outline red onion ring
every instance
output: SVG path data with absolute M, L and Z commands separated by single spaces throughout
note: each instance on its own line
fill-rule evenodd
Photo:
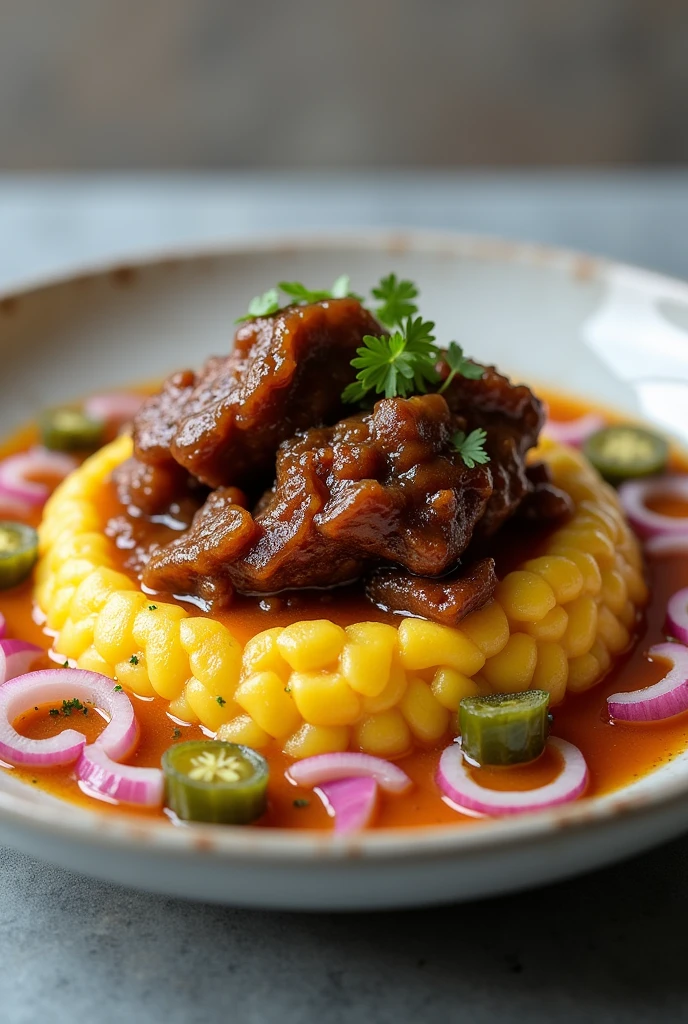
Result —
M 3 614 L 0 611 L 0 639 L 5 638 L 7 633 L 7 629 L 6 620 Z M 0 683 L 2 681 L 0 678 Z
M 336 753 L 316 755 L 294 763 L 288 768 L 287 777 L 296 784 L 310 788 L 337 780 L 357 777 L 371 777 L 378 783 L 381 789 L 391 793 L 404 793 L 412 784 L 411 779 L 401 768 L 383 759 L 357 752 L 340 752 Z
M 657 683 L 636 691 L 616 693 L 607 698 L 609 714 L 613 719 L 621 721 L 654 721 L 672 717 L 688 709 L 688 648 L 679 643 L 667 642 L 652 647 L 648 653 L 650 657 L 668 660 L 672 667 L 666 675 Z
M 685 535 L 681 534 L 674 535 L 668 534 L 651 537 L 645 542 L 645 550 L 646 554 L 652 557 L 660 557 L 676 555 L 688 555 L 688 531 Z
M 113 761 L 123 758 L 134 748 L 138 739 L 138 727 L 130 699 L 124 691 L 115 691 L 112 680 L 95 672 L 68 668 L 42 670 L 18 676 L 0 686 L 0 759 L 14 765 L 52 766 L 70 764 L 79 758 L 86 743 L 84 735 L 72 729 L 68 729 L 49 739 L 33 740 L 19 734 L 12 724 L 20 714 L 37 705 L 78 698 L 82 703 L 88 702 L 106 712 L 110 720 L 96 742 Z
M 377 806 L 378 792 L 378 784 L 372 775 L 338 779 L 318 786 L 317 790 L 328 812 L 334 819 L 334 832 L 347 833 L 359 831 L 369 825 L 374 815 Z
M 452 744 L 444 750 L 441 756 L 437 776 L 437 782 L 444 795 L 450 799 L 458 808 L 493 816 L 515 814 L 547 809 L 577 799 L 584 791 L 588 782 L 588 768 L 582 753 L 576 746 L 562 739 L 550 737 L 548 746 L 553 747 L 561 757 L 563 762 L 562 772 L 551 782 L 528 791 L 495 791 L 481 786 L 472 778 L 470 766 L 466 763 L 459 742 Z
M 50 493 L 50 487 L 37 481 L 34 477 L 47 477 L 62 480 L 76 467 L 77 462 L 70 456 L 35 446 L 27 452 L 10 456 L 0 462 L 0 503 L 5 499 L 21 502 L 31 506 L 43 506 Z
M 543 431 L 544 435 L 559 443 L 579 447 L 583 444 L 588 437 L 605 426 L 605 421 L 601 415 L 590 413 L 578 418 L 567 421 L 556 421 L 548 419 Z
M 106 393 L 92 396 L 84 403 L 83 409 L 85 414 L 91 419 L 119 425 L 131 420 L 136 415 L 146 396 L 130 393 Z
M 0 642 L 0 685 L 18 676 L 28 672 L 33 662 L 46 652 L 41 647 L 24 641 L 2 638 Z
M 629 521 L 640 537 L 645 538 L 668 535 L 677 536 L 688 536 L 688 517 L 677 517 L 664 515 L 650 510 L 646 503 L 653 498 L 666 497 L 675 498 L 688 502 L 688 475 L 667 475 L 657 477 L 625 482 L 619 489 L 619 498 Z
M 85 783 L 87 788 L 121 802 L 146 807 L 156 807 L 162 804 L 164 787 L 163 774 L 160 769 L 125 765 L 121 765 L 110 758 L 100 744 L 96 743 L 84 747 L 77 765 L 77 776 Z
M 670 632 L 673 637 L 684 644 L 688 644 L 688 587 L 677 592 L 670 598 L 667 608 L 667 623 Z

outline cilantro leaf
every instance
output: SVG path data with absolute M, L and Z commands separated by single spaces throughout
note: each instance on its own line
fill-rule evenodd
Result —
M 278 290 L 275 288 L 271 288 L 261 295 L 256 296 L 249 302 L 248 313 L 234 321 L 237 323 L 243 322 L 257 317 L 273 315 L 280 307 Z
M 413 301 L 418 295 L 418 290 L 413 282 L 406 280 L 399 281 L 393 272 L 386 277 L 381 279 L 378 285 L 372 289 L 372 295 L 383 304 L 376 309 L 377 318 L 386 326 L 393 327 L 400 325 L 405 318 L 412 317 L 419 310 Z
M 312 303 L 332 297 L 330 292 L 326 290 L 311 290 L 307 288 L 299 282 L 288 282 L 284 281 L 278 283 L 278 288 L 283 292 L 298 302 Z
M 452 437 L 452 443 L 455 449 L 461 456 L 465 465 L 469 469 L 473 469 L 476 464 L 483 465 L 490 461 L 490 457 L 484 449 L 484 445 L 487 435 L 485 429 L 477 428 L 467 435 L 464 431 L 456 431 Z
M 443 356 L 451 371 L 439 389 L 441 395 L 447 388 L 456 375 L 460 375 L 468 379 L 479 379 L 483 376 L 484 370 L 481 366 L 464 356 L 462 347 L 457 342 L 452 341 Z
M 330 297 L 335 298 L 344 298 L 350 295 L 350 279 L 348 275 L 344 274 L 338 277 L 333 284 L 330 290 Z

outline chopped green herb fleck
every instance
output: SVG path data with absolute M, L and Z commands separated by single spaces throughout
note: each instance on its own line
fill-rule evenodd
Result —
M 63 700 L 62 705 L 62 714 L 66 717 L 70 717 L 72 710 L 79 711 L 84 710 L 84 706 L 78 698 L 74 698 L 70 700 Z
M 173 739 L 177 739 L 181 737 L 182 733 L 181 728 L 180 730 L 177 726 L 173 731 Z
M 158 605 L 152 604 L 148 606 L 148 610 L 152 611 L 157 610 L 157 606 Z
M 216 699 L 217 704 L 221 707 L 225 706 L 226 702 L 226 700 L 221 696 L 217 696 Z
M 309 799 L 301 798 L 296 798 L 293 802 L 293 806 L 300 809 L 308 807 L 310 803 Z
M 129 658 L 129 663 L 135 666 L 138 665 L 139 661 L 138 657 L 136 655 L 132 655 L 130 659 Z
M 69 667 L 69 661 L 67 660 L 65 660 L 62 665 L 61 667 Z
M 115 692 L 121 692 L 123 688 L 121 685 L 122 684 L 116 684 L 113 689 L 114 689 Z
M 284 687 L 284 692 L 287 693 L 291 693 L 291 687 L 288 685 Z
M 484 449 L 484 444 L 487 436 L 485 429 L 476 429 L 467 435 L 462 431 L 457 431 L 452 438 L 452 442 L 455 449 L 461 456 L 466 467 L 470 469 L 474 468 L 476 464 L 482 465 L 490 462 L 490 457 Z
M 50 708 L 49 711 L 50 716 L 59 716 L 60 712 L 59 709 L 55 708 Z

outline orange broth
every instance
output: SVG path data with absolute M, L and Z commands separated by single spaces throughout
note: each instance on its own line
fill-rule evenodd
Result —
M 668 761 L 688 747 L 688 712 L 660 722 L 639 724 L 611 723 L 606 714 L 606 697 L 613 692 L 636 689 L 656 683 L 666 672 L 666 665 L 650 662 L 644 654 L 652 645 L 664 641 L 665 610 L 669 596 L 688 583 L 688 555 L 654 560 L 647 566 L 652 599 L 632 650 L 620 657 L 604 681 L 583 694 L 569 696 L 554 710 L 553 733 L 580 746 L 588 764 L 591 781 L 586 795 L 598 795 L 621 787 Z M 285 625 L 297 618 L 330 618 L 343 625 L 367 619 L 395 622 L 399 619 L 376 609 L 356 593 L 348 590 L 326 592 L 293 599 L 240 600 L 220 616 L 241 642 L 270 626 Z M 416 784 L 404 797 L 382 797 L 374 827 L 417 826 L 446 823 L 468 826 L 476 820 L 445 803 L 434 781 L 439 751 L 417 749 L 399 762 Z M 331 822 L 317 794 L 294 787 L 284 777 L 290 760 L 275 746 L 265 752 L 270 764 L 269 809 L 258 825 L 314 829 L 328 828 Z M 141 740 L 129 763 L 149 767 L 159 766 L 162 754 L 172 743 L 204 737 L 201 727 L 178 723 L 166 710 L 166 701 L 132 696 L 141 729 Z M 30 785 L 35 785 L 66 800 L 108 812 L 163 817 L 164 811 L 139 810 L 99 798 L 97 806 L 93 796 L 81 790 L 73 766 L 54 769 L 17 769 L 0 762 L 1 766 Z M 90 742 L 105 725 L 103 718 L 92 708 L 87 715 L 51 716 L 47 706 L 20 716 L 14 727 L 31 738 L 45 738 L 66 727 L 81 730 Z M 0 610 L 7 619 L 8 635 L 49 647 L 49 639 L 33 619 L 32 582 L 0 594 Z M 534 764 L 506 769 L 475 769 L 475 778 L 492 789 L 530 789 L 553 779 L 559 766 L 548 752 Z M 562 420 L 588 413 L 591 407 L 570 397 L 547 395 L 552 418 Z M 28 427 L 0 446 L 0 457 L 28 448 L 35 440 L 35 431 Z M 675 453 L 672 457 L 672 470 L 688 473 L 688 460 Z M 670 502 L 654 501 L 656 510 L 677 514 Z M 103 496 L 103 513 L 114 507 L 112 494 Z

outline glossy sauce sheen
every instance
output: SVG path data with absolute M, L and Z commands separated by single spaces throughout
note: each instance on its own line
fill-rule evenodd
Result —
M 676 756 L 688 746 L 688 713 L 657 723 L 635 724 L 609 723 L 605 697 L 615 691 L 636 689 L 653 684 L 666 673 L 667 664 L 651 663 L 645 654 L 649 647 L 664 640 L 665 610 L 669 597 L 688 582 L 688 557 L 655 559 L 648 567 L 652 599 L 634 650 L 621 658 L 603 683 L 581 695 L 571 696 L 554 710 L 553 734 L 569 740 L 582 749 L 592 777 L 587 795 L 597 795 L 619 788 Z M 330 618 L 344 625 L 367 619 L 398 622 L 397 618 L 375 609 L 351 589 L 290 598 L 239 601 L 221 617 L 242 643 L 258 631 L 299 618 Z M 416 784 L 404 797 L 382 796 L 375 827 L 414 826 L 448 823 L 469 827 L 477 818 L 459 813 L 443 801 L 434 781 L 439 751 L 419 749 L 399 762 Z M 259 825 L 299 828 L 327 828 L 329 819 L 317 793 L 292 786 L 284 777 L 290 761 L 276 748 L 265 752 L 270 763 L 269 810 Z M 199 726 L 184 726 L 169 718 L 164 701 L 132 697 L 141 727 L 141 743 L 129 762 L 143 766 L 159 766 L 162 753 L 173 743 L 204 736 Z M 66 727 L 78 729 L 91 741 L 105 724 L 97 713 L 51 716 L 46 706 L 23 715 L 14 725 L 24 734 L 35 738 L 47 737 Z M 47 646 L 47 639 L 32 619 L 32 583 L 0 594 L 0 609 L 7 619 L 8 635 Z M 536 763 L 521 768 L 476 770 L 476 779 L 490 788 L 531 788 L 551 780 L 558 768 L 547 754 Z M 53 770 L 7 768 L 20 778 L 58 796 L 93 808 L 93 797 L 81 791 L 73 767 Z M 566 419 L 590 410 L 575 400 L 549 397 L 552 418 Z M 29 446 L 33 441 L 33 433 L 25 430 L 0 450 L 0 457 Z M 101 801 L 98 806 L 105 811 L 151 816 L 164 812 L 139 811 Z M 660 510 L 674 515 L 684 509 L 656 506 Z M 686 473 L 688 466 L 675 460 L 673 469 Z M 518 561 L 525 556 L 521 546 Z

